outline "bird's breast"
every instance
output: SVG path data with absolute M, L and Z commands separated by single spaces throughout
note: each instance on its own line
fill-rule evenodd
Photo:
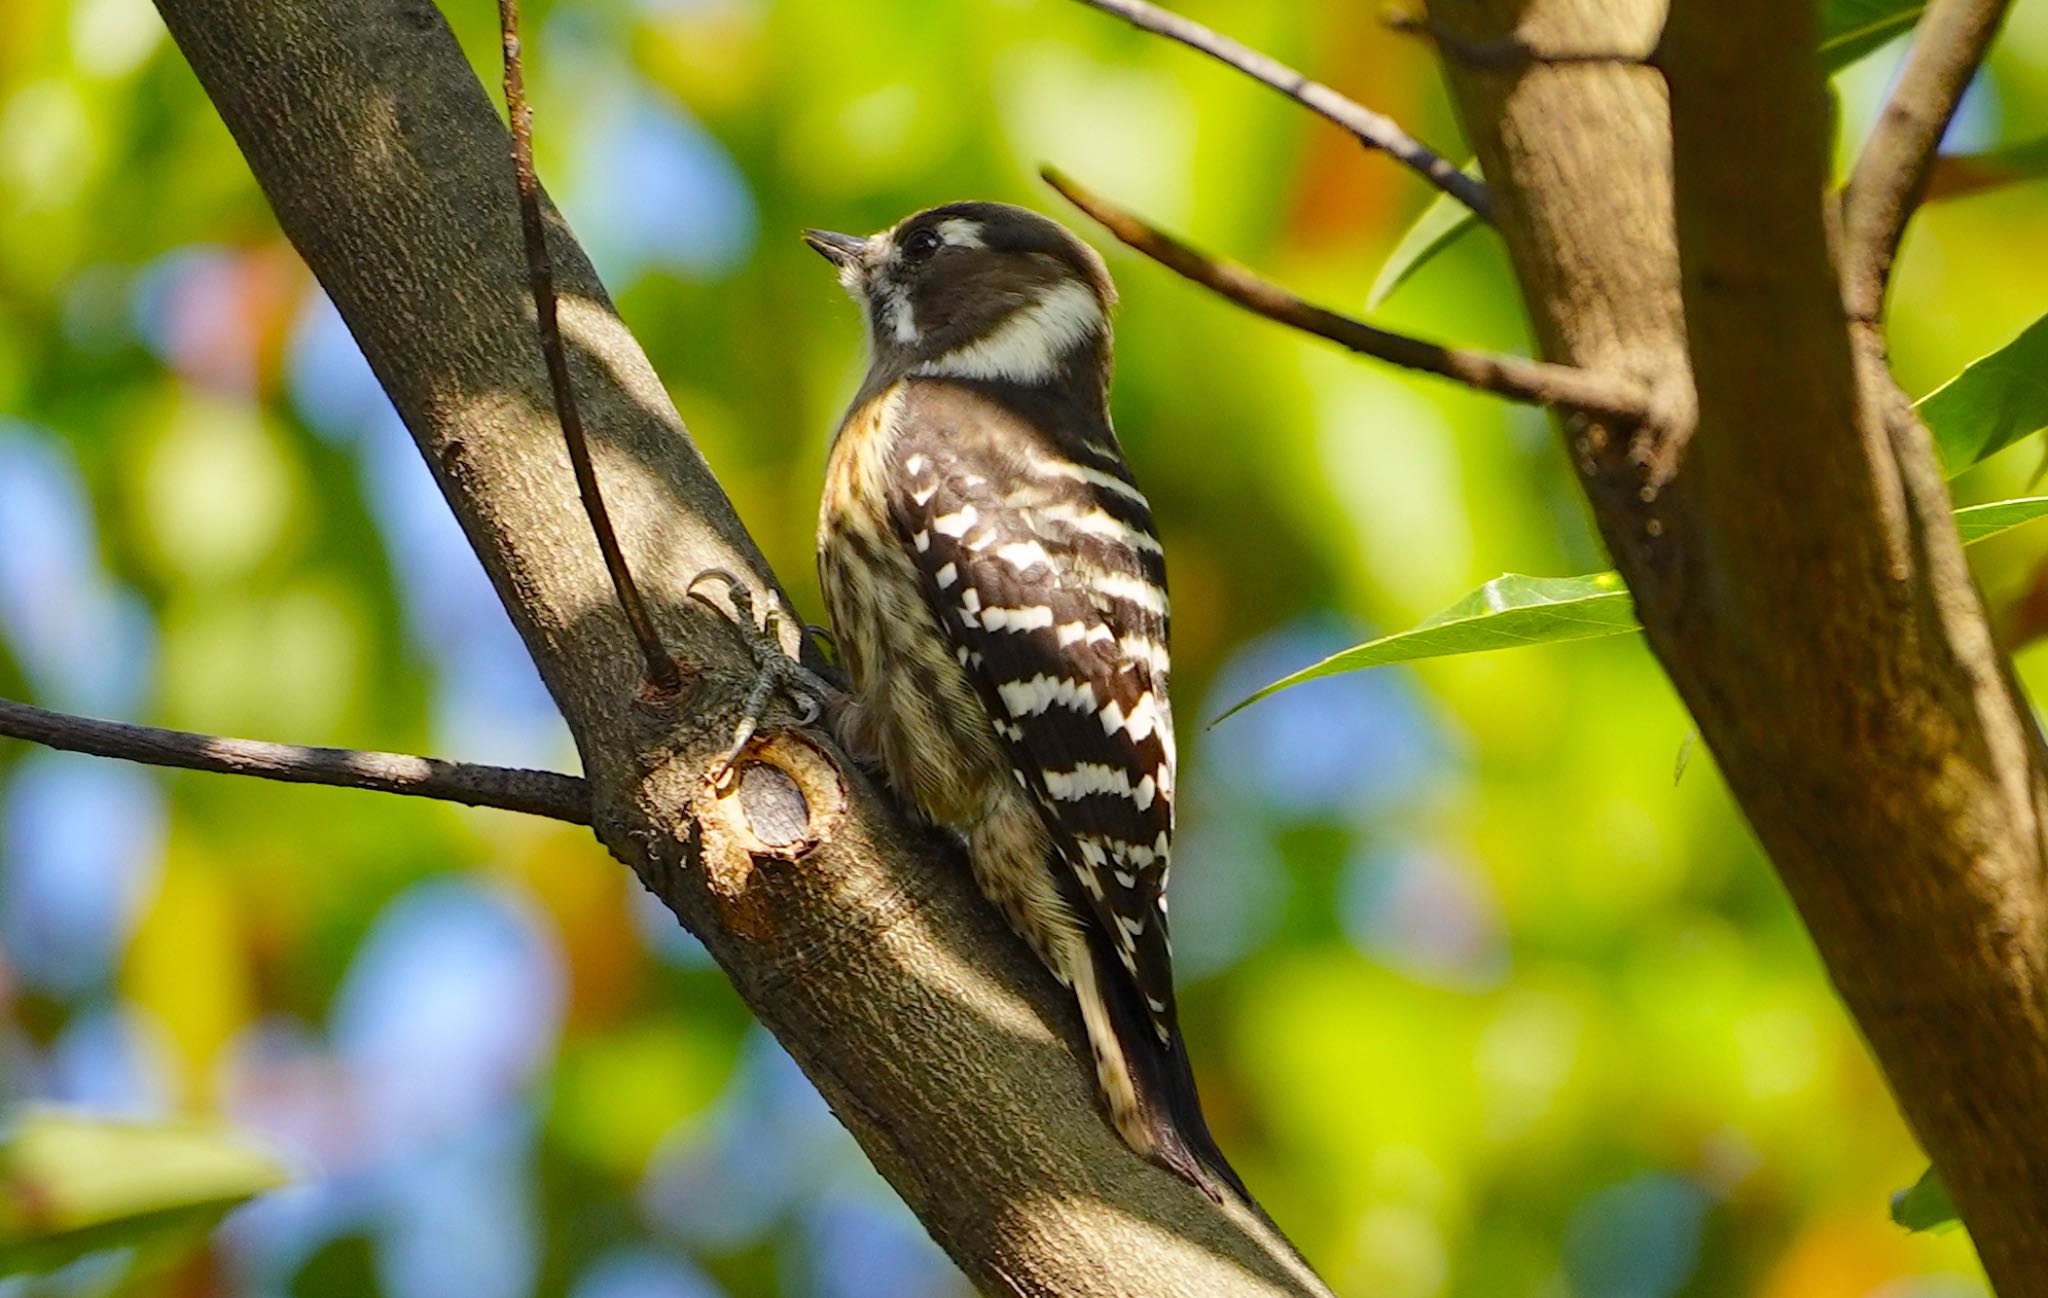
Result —
M 892 388 L 855 407 L 841 428 L 828 463 L 818 536 L 820 584 L 841 660 L 854 685 L 855 704 L 846 737 L 854 746 L 881 760 L 893 783 L 937 821 L 957 825 L 979 818 L 993 794 L 1011 793 L 1002 755 L 982 702 L 928 604 L 916 568 L 896 534 L 889 515 L 889 484 L 901 388 Z

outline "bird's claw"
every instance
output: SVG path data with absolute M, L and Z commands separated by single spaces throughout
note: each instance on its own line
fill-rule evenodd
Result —
M 728 618 L 740 632 L 755 665 L 756 678 L 748 693 L 731 745 L 706 773 L 713 786 L 722 788 L 729 780 L 742 753 L 757 734 L 764 711 L 775 694 L 781 692 L 800 708 L 799 726 L 809 726 L 820 718 L 833 687 L 783 651 L 780 634 L 784 613 L 773 606 L 757 622 L 751 589 L 727 569 L 709 568 L 694 576 L 686 589 L 690 597 Z M 698 588 L 711 579 L 725 583 L 732 606 L 731 614 Z

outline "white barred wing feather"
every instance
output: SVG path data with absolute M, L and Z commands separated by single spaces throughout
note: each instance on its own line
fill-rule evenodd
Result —
M 922 577 L 931 609 L 976 683 L 996 733 L 1089 900 L 1095 921 L 1147 999 L 1163 1038 L 1172 1022 L 1171 968 L 1164 899 L 1172 840 L 1175 755 L 1167 681 L 1167 605 L 1164 564 L 1146 501 L 1122 472 L 1109 429 L 1049 430 L 959 384 L 919 383 L 898 426 L 893 522 Z

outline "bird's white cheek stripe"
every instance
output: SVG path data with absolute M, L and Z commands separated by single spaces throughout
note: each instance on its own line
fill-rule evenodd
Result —
M 917 343 L 921 335 L 916 323 L 914 309 L 906 292 L 895 284 L 883 284 L 883 315 L 896 342 L 903 344 Z
M 898 344 L 914 344 L 921 336 L 916 322 L 914 309 L 906 289 L 894 279 L 893 273 L 900 261 L 897 251 L 886 235 L 876 235 L 869 238 L 869 251 L 864 269 L 856 265 L 850 269 L 856 277 L 865 276 L 864 291 L 877 306 L 882 324 Z M 856 284 L 848 283 L 849 290 L 856 290 Z M 843 284 L 846 273 L 842 272 Z
M 1014 311 L 986 336 L 922 364 L 916 372 L 925 375 L 1035 383 L 1053 377 L 1069 354 L 1102 331 L 1104 324 L 1102 309 L 1091 287 L 1072 281 L 1046 288 L 1032 304 Z

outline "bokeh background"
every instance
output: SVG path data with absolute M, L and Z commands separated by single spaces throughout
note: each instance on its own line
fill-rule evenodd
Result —
M 1655 665 L 1633 637 L 1443 661 L 1316 682 L 1203 729 L 1250 689 L 1355 640 L 1411 624 L 1503 570 L 1564 575 L 1606 566 L 1545 418 L 1365 363 L 1242 314 L 1109 247 L 1122 295 L 1116 417 L 1171 554 L 1185 794 L 1174 912 L 1190 1038 L 1217 1129 L 1249 1181 L 1340 1292 L 1387 1298 L 1969 1298 L 1985 1290 L 1964 1236 L 1908 1236 L 1886 1210 L 1923 1164 L 1712 765 Z M 938 1298 L 967 1290 L 691 939 L 580 831 L 500 813 L 118 765 L 0 742 L 0 1106 L 139 1116 L 218 1114 L 282 1153 L 300 1179 L 236 1213 L 200 1250 L 133 1274 L 105 1259 L 0 1292 L 612 1298 Z M 63 709 L 231 734 L 560 767 L 574 761 L 564 730 L 412 446 L 145 0 L 10 0 L 0 32 L 0 693 Z M 1427 191 L 1394 165 L 1235 74 L 1062 0 L 597 0 L 530 7 L 541 169 L 756 537 L 815 618 L 810 537 L 827 436 L 861 369 L 858 320 L 796 229 L 870 229 L 935 201 L 988 196 L 1059 210 L 1032 176 L 1042 160 L 1339 308 L 1354 308 Z M 1909 388 L 1924 392 L 2048 307 L 2048 193 L 2023 187 L 1934 208 L 1915 230 L 1898 280 L 1894 353 Z M 1430 55 L 1358 4 L 1190 0 L 1186 9 L 1460 148 Z M 1421 271 L 1378 317 L 1423 335 L 1524 349 L 1522 315 L 1497 247 L 1482 231 Z M 2027 136 L 2048 110 L 2048 9 L 2023 3 L 1954 132 L 1965 149 Z M 2048 548 L 2048 528 L 1972 550 L 1994 604 L 2018 600 Z M 1840 77 L 1844 140 L 1862 137 L 1898 60 L 1892 46 Z M 2023 445 L 1960 481 L 1964 498 L 2019 494 L 2041 453 Z M 491 5 L 450 13 L 485 78 L 496 82 Z

